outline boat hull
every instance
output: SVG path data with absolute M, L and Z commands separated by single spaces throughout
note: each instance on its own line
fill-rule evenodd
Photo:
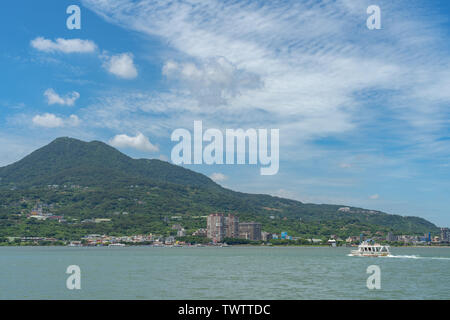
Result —
M 352 251 L 351 254 L 353 256 L 357 256 L 374 257 L 379 257 L 388 256 L 389 254 L 388 252 L 376 253 L 368 253 L 364 252 Z

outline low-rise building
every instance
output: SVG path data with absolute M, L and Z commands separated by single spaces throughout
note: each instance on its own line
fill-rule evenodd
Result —
M 261 237 L 263 241 L 268 241 L 272 239 L 272 234 L 267 232 L 262 231 L 264 232 L 261 233 Z
M 206 237 L 207 235 L 207 229 L 201 228 L 197 230 L 192 233 L 192 236 L 197 236 Z

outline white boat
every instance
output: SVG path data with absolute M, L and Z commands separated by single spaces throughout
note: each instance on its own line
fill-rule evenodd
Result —
M 107 246 L 111 247 L 125 247 L 125 244 L 121 243 L 112 243 Z
M 364 241 L 359 245 L 357 250 L 353 250 L 351 251 L 351 255 L 356 256 L 366 256 L 373 257 L 386 256 L 390 255 L 389 246 L 387 245 L 383 245 L 376 243 L 371 243 L 371 242 L 367 240 L 365 241 Z

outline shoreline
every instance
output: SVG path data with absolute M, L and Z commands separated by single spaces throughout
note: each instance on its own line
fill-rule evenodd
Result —
M 199 246 L 195 245 L 178 246 L 166 245 L 135 245 L 113 246 L 106 245 L 96 246 L 80 246 L 58 245 L 0 245 L 0 247 L 9 247 L 7 248 L 16 247 L 59 247 L 82 248 L 122 248 L 143 247 L 166 248 L 221 248 L 240 247 L 257 248 L 255 247 L 270 248 L 285 248 L 289 247 L 312 248 L 334 248 L 327 245 L 247 245 L 243 244 L 241 245 L 229 245 L 225 246 L 207 245 L 203 245 Z M 391 248 L 450 248 L 450 245 L 438 246 L 419 246 L 415 245 L 407 246 L 394 246 L 390 245 Z M 358 246 L 341 246 L 339 247 L 333 247 L 336 248 L 355 248 Z

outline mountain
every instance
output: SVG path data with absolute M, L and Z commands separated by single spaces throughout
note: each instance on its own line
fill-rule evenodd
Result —
M 99 141 L 85 142 L 70 138 L 58 138 L 44 147 L 39 149 L 17 162 L 0 169 L 0 183 L 4 185 L 10 183 L 16 186 L 24 187 L 29 186 L 72 183 L 88 186 L 110 184 L 120 184 L 139 181 L 143 182 L 150 181 L 167 182 L 198 187 L 218 188 L 217 184 L 203 175 L 163 161 L 143 159 L 136 160 L 129 157 L 110 146 Z
M 138 159 L 130 158 L 107 144 L 98 141 L 86 142 L 70 138 L 60 138 L 35 151 L 21 160 L 0 169 L 0 236 L 20 234 L 49 234 L 69 237 L 89 233 L 108 233 L 123 234 L 153 232 L 173 233 L 169 226 L 170 220 L 179 221 L 189 230 L 206 226 L 203 216 L 213 212 L 235 213 L 244 221 L 254 220 L 262 223 L 264 230 L 271 232 L 287 231 L 291 234 L 304 236 L 357 235 L 362 232 L 374 235 L 377 231 L 384 234 L 389 231 L 397 233 L 422 234 L 426 232 L 438 233 L 438 228 L 427 220 L 417 217 L 407 217 L 359 208 L 340 209 L 344 205 L 307 204 L 297 201 L 266 195 L 249 194 L 233 191 L 222 187 L 204 175 L 160 160 Z M 64 224 L 31 221 L 23 217 L 34 207 L 42 204 L 50 212 L 64 216 L 68 223 Z M 81 221 L 95 218 L 110 218 L 110 223 L 82 223 Z

